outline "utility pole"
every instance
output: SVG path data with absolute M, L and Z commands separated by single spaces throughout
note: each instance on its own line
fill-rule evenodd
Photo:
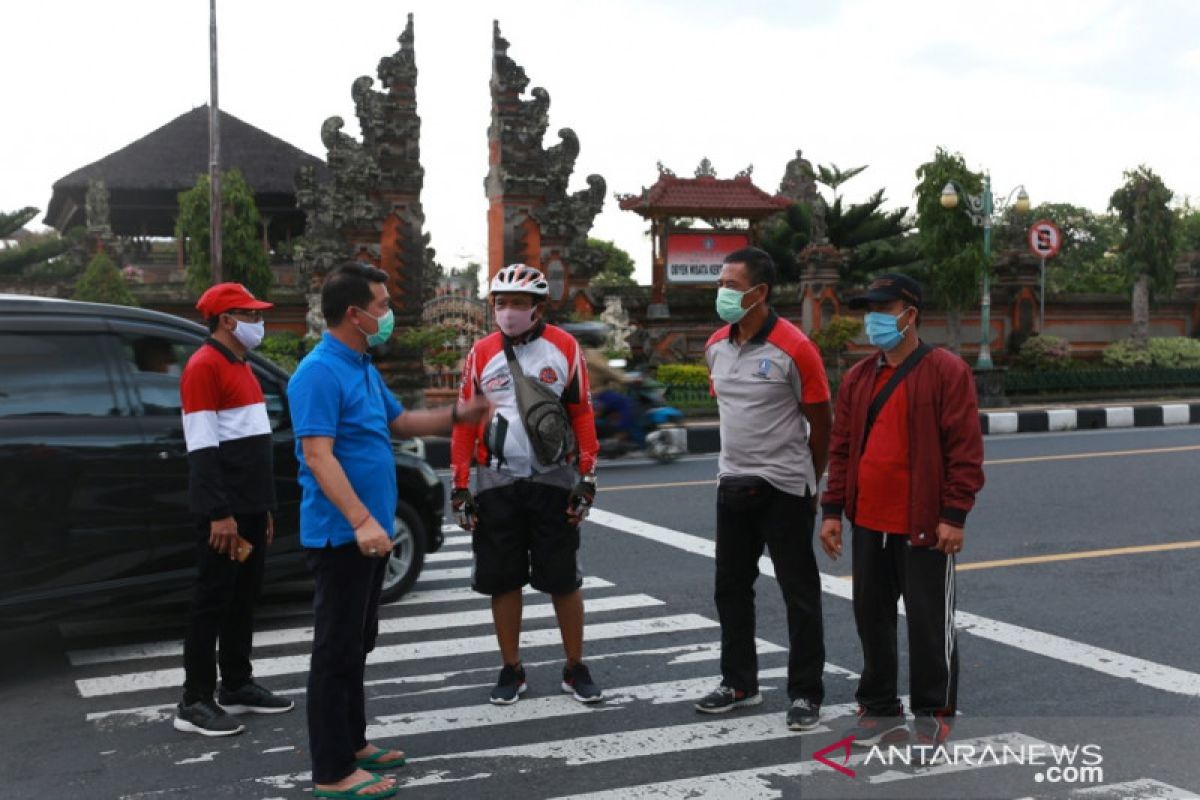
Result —
M 210 90 L 209 123 L 210 229 L 210 253 L 213 285 L 222 282 L 222 211 L 221 207 L 218 82 L 216 0 L 210 0 Z

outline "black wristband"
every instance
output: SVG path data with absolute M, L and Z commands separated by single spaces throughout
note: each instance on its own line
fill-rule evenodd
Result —
M 457 401 L 451 406 L 451 413 L 450 417 L 452 425 L 458 424 L 459 418 L 457 408 Z

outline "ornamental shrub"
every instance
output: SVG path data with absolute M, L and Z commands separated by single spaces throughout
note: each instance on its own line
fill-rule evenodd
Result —
M 1023 342 L 1018 352 L 1015 366 L 1022 369 L 1033 370 L 1056 370 L 1068 368 L 1071 364 L 1070 343 L 1064 338 L 1051 335 L 1035 335 L 1028 338 Z
M 1200 368 L 1200 341 L 1189 337 L 1158 337 L 1149 339 L 1145 347 L 1138 347 L 1130 340 L 1123 340 L 1110 345 L 1103 351 L 1103 360 L 1106 365 L 1121 368 L 1154 368 L 1175 369 Z
M 663 364 L 657 367 L 656 377 L 661 383 L 676 385 L 694 385 L 707 386 L 709 378 L 707 366 L 696 364 Z

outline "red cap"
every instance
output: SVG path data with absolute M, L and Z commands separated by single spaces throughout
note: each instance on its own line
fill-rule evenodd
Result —
M 202 294 L 196 304 L 196 308 L 202 313 L 205 318 L 211 318 L 234 309 L 255 310 L 261 310 L 273 308 L 273 304 L 257 300 L 242 284 L 234 282 L 227 282 L 212 286 Z

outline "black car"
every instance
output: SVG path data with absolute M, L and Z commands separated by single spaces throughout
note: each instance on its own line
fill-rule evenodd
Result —
M 209 332 L 202 326 L 162 313 L 124 307 L 0 294 L 0 625 L 41 621 L 174 593 L 184 597 L 194 575 L 197 542 L 188 503 L 188 470 L 179 396 L 179 371 Z M 394 448 L 399 495 L 394 548 L 384 587 L 385 600 L 394 600 L 409 589 L 420 573 L 426 551 L 440 543 L 445 489 L 431 467 L 396 441 Z M 307 575 L 298 534 L 300 491 L 286 394 L 287 372 L 253 353 L 249 359 L 265 395 L 275 440 L 276 538 L 267 557 L 267 583 Z

